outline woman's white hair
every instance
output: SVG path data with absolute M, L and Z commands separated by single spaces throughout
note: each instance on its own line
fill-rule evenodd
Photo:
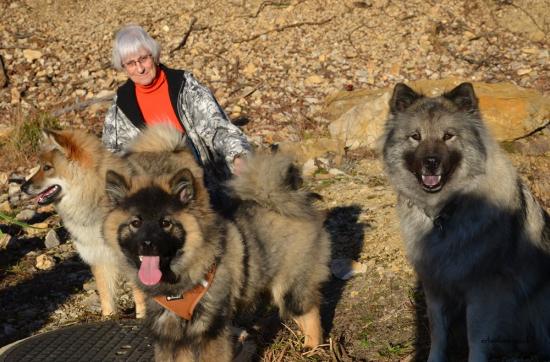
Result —
M 113 46 L 112 57 L 113 66 L 118 70 L 122 70 L 123 66 L 123 61 L 130 56 L 137 55 L 141 49 L 147 50 L 152 56 L 156 64 L 159 64 L 160 54 L 160 46 L 141 26 L 135 25 L 127 25 L 120 29 L 116 34 Z

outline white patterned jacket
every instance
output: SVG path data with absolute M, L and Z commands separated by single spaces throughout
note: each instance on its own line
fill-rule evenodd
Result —
M 204 168 L 219 176 L 232 170 L 232 163 L 235 157 L 248 154 L 251 148 L 244 133 L 236 126 L 231 123 L 211 92 L 207 87 L 201 84 L 187 71 L 171 69 L 160 65 L 166 74 L 171 102 L 175 112 L 187 136 L 193 151 Z M 114 152 L 119 152 L 146 126 L 143 116 L 139 108 L 135 92 L 135 84 L 129 80 L 118 89 L 112 105 L 106 115 L 103 130 L 102 141 L 108 149 Z

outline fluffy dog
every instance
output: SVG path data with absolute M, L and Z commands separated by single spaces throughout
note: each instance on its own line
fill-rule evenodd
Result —
M 105 216 L 105 176 L 108 169 L 124 170 L 127 166 L 125 162 L 105 149 L 99 140 L 94 136 L 81 131 L 44 131 L 41 153 L 39 157 L 40 169 L 21 186 L 22 190 L 28 194 L 37 196 L 38 203 L 42 205 L 53 203 L 65 226 L 74 238 L 74 244 L 80 256 L 91 268 L 100 297 L 102 314 L 107 316 L 116 312 L 115 298 L 119 272 L 118 261 L 113 250 L 104 240 L 102 234 L 102 227 Z M 140 290 L 134 287 L 134 296 L 136 304 L 136 315 L 143 318 L 145 311 L 145 300 Z
M 208 190 L 204 187 L 203 172 L 189 152 L 180 145 L 177 132 L 169 127 L 152 127 L 144 132 L 130 147 L 127 159 L 133 170 L 131 177 L 114 171 L 107 172 L 106 190 L 113 204 L 103 225 L 106 239 L 119 255 L 127 274 L 133 276 L 138 286 L 149 296 L 148 315 L 152 333 L 156 339 L 155 361 L 232 361 L 233 355 L 228 326 L 235 314 L 253 306 L 261 294 L 269 293 L 282 314 L 295 320 L 305 335 L 304 347 L 314 347 L 323 342 L 319 311 L 321 285 L 329 276 L 328 262 L 330 254 L 329 239 L 323 227 L 323 219 L 312 204 L 310 195 L 298 187 L 300 182 L 299 171 L 288 158 L 280 155 L 256 155 L 248 159 L 246 168 L 228 185 L 237 205 L 230 218 L 223 217 L 211 207 Z
M 386 124 L 383 139 L 383 156 L 386 172 L 398 195 L 398 212 L 408 255 L 422 283 L 427 303 L 431 340 L 429 362 L 446 360 L 447 335 L 450 324 L 457 315 L 465 316 L 469 351 L 469 361 L 485 361 L 494 353 L 517 353 L 521 351 L 534 351 L 545 358 L 550 358 L 550 311 L 548 301 L 550 297 L 550 258 L 548 253 L 550 241 L 549 217 L 518 177 L 514 168 L 489 133 L 481 118 L 472 84 L 464 83 L 439 97 L 424 97 L 402 83 L 395 87 L 390 103 L 390 116 Z

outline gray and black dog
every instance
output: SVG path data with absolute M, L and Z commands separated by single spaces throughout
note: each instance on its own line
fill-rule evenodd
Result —
M 385 170 L 398 195 L 398 214 L 409 260 L 413 265 L 423 286 L 427 304 L 431 343 L 429 362 L 445 361 L 447 357 L 447 341 L 450 324 L 458 316 L 465 316 L 470 361 L 486 361 L 495 354 L 515 355 L 519 353 L 536 353 L 543 358 L 550 358 L 550 218 L 519 178 L 514 168 L 487 129 L 480 115 L 478 100 L 470 83 L 463 83 L 439 97 L 425 97 L 402 83 L 396 85 L 390 103 L 390 113 L 382 140 L 382 148 Z

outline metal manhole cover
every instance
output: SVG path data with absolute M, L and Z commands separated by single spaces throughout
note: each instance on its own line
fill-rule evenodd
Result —
M 152 361 L 154 354 L 153 340 L 148 335 L 148 330 L 141 322 L 134 320 L 116 320 L 72 326 L 34 336 L 22 341 L 10 348 L 0 356 L 0 362 L 42 361 L 93 362 Z

